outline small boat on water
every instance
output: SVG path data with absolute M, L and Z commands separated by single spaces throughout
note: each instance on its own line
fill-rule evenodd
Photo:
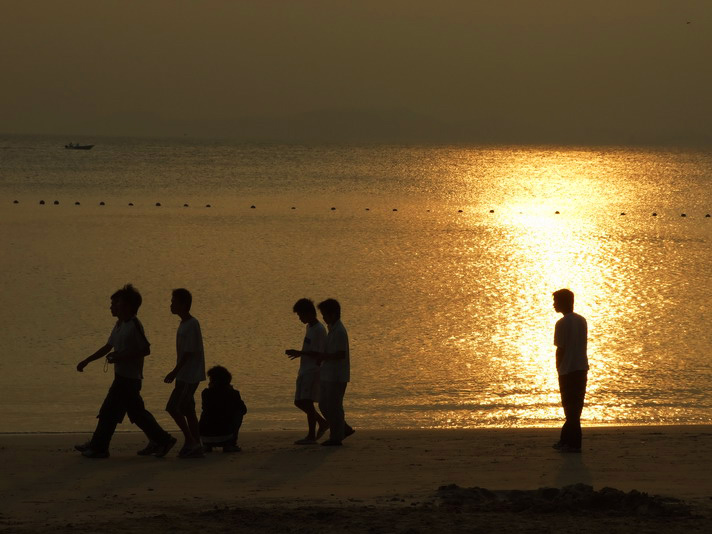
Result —
M 77 143 L 70 143 L 66 145 L 65 144 L 65 149 L 87 150 L 93 149 L 94 145 L 81 145 Z

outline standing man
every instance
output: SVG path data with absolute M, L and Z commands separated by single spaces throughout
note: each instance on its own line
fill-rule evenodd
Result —
M 97 427 L 90 441 L 74 447 L 86 458 L 109 458 L 109 445 L 117 425 L 123 421 L 125 415 L 144 432 L 150 441 L 147 447 L 138 452 L 139 456 L 153 454 L 159 457 L 165 456 L 175 444 L 177 440 L 162 429 L 151 413 L 146 409 L 140 393 L 143 375 L 144 358 L 150 354 L 150 345 L 145 335 L 143 327 L 136 315 L 142 303 L 142 295 L 130 283 L 111 295 L 110 311 L 112 315 L 118 319 L 106 344 L 94 353 L 78 363 L 77 370 L 82 373 L 85 367 L 90 363 L 106 356 L 107 362 L 114 365 L 114 380 L 99 411 Z
M 561 289 L 553 293 L 553 304 L 555 311 L 563 314 L 562 318 L 558 320 L 555 326 L 554 343 L 556 347 L 556 364 L 562 402 L 566 420 L 562 428 L 559 441 L 553 447 L 561 452 L 572 453 L 581 453 L 582 433 L 580 419 L 584 403 L 588 369 L 587 348 L 587 323 L 584 317 L 574 312 L 574 293 L 567 289 Z
M 294 304 L 293 309 L 302 323 L 306 325 L 306 331 L 301 350 L 289 349 L 285 352 L 290 359 L 300 358 L 300 365 L 297 378 L 294 405 L 307 414 L 308 432 L 306 437 L 295 441 L 295 444 L 302 445 L 316 444 L 328 428 L 328 423 L 314 407 L 314 403 L 319 401 L 320 361 L 313 355 L 324 353 L 327 336 L 327 330 L 322 323 L 318 321 L 316 309 L 312 300 L 303 297 Z
M 330 433 L 330 438 L 320 444 L 324 446 L 342 446 L 342 440 L 355 432 L 345 421 L 343 402 L 346 388 L 350 378 L 350 366 L 349 345 L 347 332 L 341 321 L 341 310 L 339 302 L 334 299 L 327 299 L 317 305 L 328 328 L 325 352 L 317 355 L 322 362 L 320 373 L 320 397 L 319 406 L 320 410 L 328 422 Z
M 192 458 L 203 457 L 203 452 L 200 440 L 199 423 L 196 413 L 194 395 L 200 382 L 206 379 L 203 340 L 199 321 L 190 314 L 192 303 L 192 294 L 184 288 L 173 289 L 170 308 L 171 313 L 179 316 L 181 320 L 177 330 L 176 343 L 176 364 L 173 370 L 166 375 L 164 382 L 169 383 L 175 382 L 174 389 L 170 396 L 166 409 L 184 434 L 184 444 L 179 453 L 179 458 Z

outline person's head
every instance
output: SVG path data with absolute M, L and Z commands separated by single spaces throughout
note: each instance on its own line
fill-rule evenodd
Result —
M 293 307 L 293 312 L 297 314 L 301 322 L 305 324 L 309 324 L 314 322 L 317 318 L 317 313 L 313 301 L 307 298 L 302 298 L 295 303 Z
M 127 284 L 121 289 L 115 292 L 111 297 L 111 309 L 112 315 L 120 318 L 128 318 L 137 314 L 142 302 L 142 298 L 139 292 L 131 284 Z
M 574 306 L 574 294 L 571 290 L 567 289 L 561 289 L 553 292 L 553 304 L 555 311 L 559 312 L 564 314 L 573 312 Z
M 192 303 L 192 295 L 186 288 L 179 288 L 172 291 L 171 307 L 171 311 L 173 314 L 180 315 L 187 314 L 190 310 Z
M 220 386 L 225 386 L 230 384 L 232 379 L 232 375 L 225 367 L 217 365 L 209 369 L 207 373 L 209 380 L 209 387 Z
M 318 304 L 319 311 L 321 312 L 325 322 L 330 325 L 340 320 L 341 314 L 341 309 L 340 305 L 338 301 L 330 298 L 323 301 Z

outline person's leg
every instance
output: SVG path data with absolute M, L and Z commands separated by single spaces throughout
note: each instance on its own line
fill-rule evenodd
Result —
M 315 410 L 313 405 L 313 401 L 309 399 L 298 399 L 294 401 L 294 405 L 306 414 L 307 418 L 308 428 L 308 433 L 305 439 L 309 439 L 311 440 L 315 439 L 316 429 L 316 425 Z
M 140 394 L 141 384 L 139 379 L 136 386 L 133 389 L 127 403 L 127 413 L 131 422 L 140 428 L 151 442 L 161 445 L 165 445 L 173 439 L 158 423 L 155 418 L 146 408 L 143 400 Z
M 321 389 L 322 401 L 319 406 L 329 425 L 330 435 L 328 442 L 339 443 L 344 439 L 345 433 L 345 428 L 343 404 L 343 399 L 346 387 L 346 382 L 321 382 Z
M 567 442 L 569 446 L 575 449 L 580 449 L 582 444 L 582 432 L 580 420 L 584 404 L 587 379 L 587 371 L 578 371 L 571 374 L 569 386 L 569 390 L 570 394 L 567 407 L 565 411 L 566 416 L 569 427 L 567 430 L 568 435 Z
M 335 427 L 335 412 L 334 407 L 336 403 L 336 382 L 330 382 L 322 381 L 320 384 L 320 395 L 319 408 L 324 417 L 325 418 L 330 429 L 330 439 L 333 439 L 333 434 Z
M 582 432 L 580 423 L 580 419 L 584 403 L 587 375 L 587 371 L 576 371 L 559 377 L 562 401 L 566 422 L 562 428 L 560 444 L 576 450 L 581 449 L 582 437 Z
M 233 422 L 234 426 L 234 430 L 232 434 L 230 439 L 223 445 L 223 452 L 238 452 L 242 449 L 237 445 L 238 440 L 239 432 L 243 419 L 243 414 L 236 414 Z
M 173 419 L 183 434 L 184 438 L 184 443 L 182 451 L 191 450 L 197 447 L 199 443 L 199 433 L 197 417 L 195 413 L 195 405 L 193 397 L 194 389 L 197 388 L 197 384 L 191 384 L 178 380 L 176 380 L 173 390 L 166 406 L 166 410 Z
M 344 410 L 343 405 L 343 401 L 347 385 L 347 382 L 337 382 L 335 404 L 334 410 L 336 429 L 336 433 L 332 432 L 331 437 L 340 442 L 344 439 L 346 427 Z
M 126 384 L 122 380 L 115 378 L 99 411 L 97 425 L 93 435 L 89 443 L 89 447 L 92 451 L 99 452 L 108 452 L 109 445 L 115 431 L 116 427 L 123 419 L 126 412 L 127 396 Z

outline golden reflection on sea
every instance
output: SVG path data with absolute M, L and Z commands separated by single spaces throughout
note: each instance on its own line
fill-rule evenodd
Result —
M 624 399 L 609 400 L 607 405 L 597 400 L 599 390 L 609 374 L 624 366 L 635 366 L 634 362 L 621 361 L 624 356 L 603 348 L 602 342 L 619 330 L 613 320 L 620 305 L 636 290 L 626 285 L 632 281 L 639 284 L 633 272 L 620 277 L 620 258 L 611 250 L 606 228 L 599 227 L 598 209 L 609 205 L 619 190 L 617 183 L 594 181 L 586 170 L 596 165 L 596 158 L 587 153 L 555 152 L 550 151 L 539 157 L 527 156 L 503 161 L 504 168 L 492 172 L 506 178 L 493 184 L 499 191 L 481 191 L 482 198 L 498 198 L 498 203 L 487 224 L 493 224 L 499 231 L 497 242 L 489 243 L 502 266 L 495 270 L 496 281 L 490 285 L 496 288 L 500 306 L 494 332 L 489 333 L 490 342 L 499 348 L 490 358 L 509 374 L 509 380 L 499 384 L 498 394 L 479 395 L 473 404 L 495 408 L 477 415 L 478 420 L 484 418 L 490 426 L 526 426 L 528 420 L 539 426 L 548 424 L 559 426 L 562 419 L 557 377 L 554 369 L 553 324 L 560 316 L 553 311 L 551 293 L 557 289 L 568 288 L 575 292 L 577 312 L 587 317 L 589 324 L 589 357 L 591 368 L 587 390 L 588 401 L 583 418 L 589 422 L 610 420 L 612 409 L 617 420 L 625 420 L 632 404 Z M 442 427 L 462 427 L 482 423 L 470 419 L 468 412 L 457 409 L 443 419 Z M 456 277 L 452 283 L 471 285 L 464 291 L 476 295 L 481 291 L 482 280 L 476 277 Z M 483 225 L 481 210 L 464 214 L 460 222 L 463 227 L 477 228 Z M 453 341 L 472 354 L 481 350 L 481 344 L 464 337 Z M 473 261 L 480 261 L 479 254 L 473 248 Z

